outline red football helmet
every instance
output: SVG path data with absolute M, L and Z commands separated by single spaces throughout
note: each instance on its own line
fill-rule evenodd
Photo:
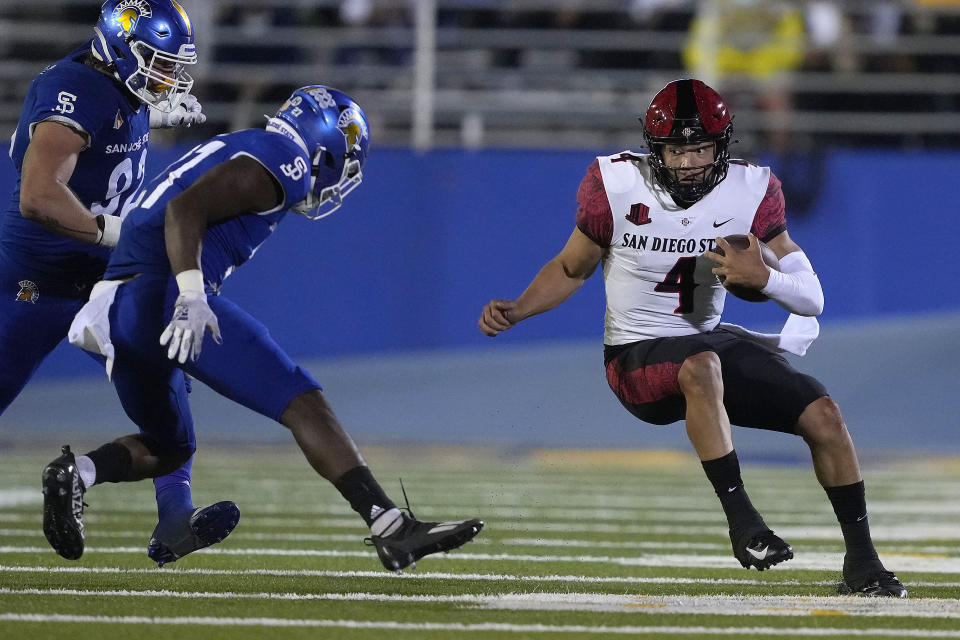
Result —
M 669 83 L 655 95 L 644 117 L 644 137 L 650 152 L 648 161 L 658 182 L 681 204 L 688 206 L 701 199 L 726 177 L 729 164 L 728 146 L 731 138 L 733 118 L 720 95 L 701 81 L 694 79 L 680 79 Z M 695 174 L 688 168 L 680 175 L 677 169 L 668 167 L 663 160 L 663 148 L 665 144 L 684 145 L 694 144 L 712 141 L 715 146 L 715 157 L 712 163 L 699 167 L 700 171 Z M 691 180 L 691 174 L 700 179 Z

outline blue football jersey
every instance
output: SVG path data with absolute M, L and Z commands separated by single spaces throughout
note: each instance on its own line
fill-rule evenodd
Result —
M 248 129 L 215 137 L 195 147 L 168 167 L 147 186 L 126 219 L 119 242 L 111 256 L 105 277 L 111 279 L 138 273 L 164 274 L 171 272 L 164 239 L 164 221 L 167 203 L 214 167 L 241 155 L 252 156 L 272 174 L 282 188 L 283 202 L 268 211 L 241 215 L 220 222 L 208 228 L 203 240 L 201 262 L 204 278 L 212 291 L 218 291 L 224 279 L 238 267 L 251 258 L 257 249 L 270 235 L 292 206 L 305 198 L 310 188 L 310 159 L 299 145 L 280 134 L 260 129 Z
M 149 110 L 111 77 L 81 62 L 91 47 L 88 42 L 66 57 L 48 67 L 35 78 L 29 88 L 18 124 L 11 141 L 10 155 L 18 174 L 18 181 L 0 221 L 0 250 L 21 263 L 52 274 L 61 273 L 75 277 L 79 274 L 100 275 L 107 264 L 109 249 L 59 236 L 22 217 L 19 210 L 20 180 L 24 156 L 37 123 L 50 120 L 61 122 L 86 134 L 90 143 L 79 155 L 77 163 L 68 185 L 82 203 L 95 214 L 122 215 L 143 183 L 149 135 Z

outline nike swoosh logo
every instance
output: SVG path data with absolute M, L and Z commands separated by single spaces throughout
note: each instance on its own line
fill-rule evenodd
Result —
M 767 556 L 767 552 L 769 548 L 769 544 L 758 551 L 747 547 L 747 551 L 755 558 L 759 560 L 763 559 Z
M 735 491 L 738 487 L 739 486 L 732 486 L 734 487 L 730 487 L 727 489 L 728 493 Z
M 735 219 L 733 217 L 722 222 L 713 221 L 713 227 L 716 228 L 720 227 L 733 220 Z

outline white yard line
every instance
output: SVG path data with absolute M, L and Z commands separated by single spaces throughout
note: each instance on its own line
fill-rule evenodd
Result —
M 487 521 L 487 528 L 531 534 L 538 533 L 594 533 L 636 535 L 714 535 L 725 537 L 727 528 L 721 523 L 711 525 L 695 524 L 621 524 L 597 522 L 579 522 L 523 519 L 518 521 Z M 952 518 L 947 518 L 948 522 L 915 520 L 909 523 L 894 525 L 871 521 L 871 533 L 875 542 L 890 542 L 936 540 L 941 541 L 960 540 L 960 529 Z M 265 517 L 245 515 L 243 519 L 244 526 L 250 527 L 291 529 L 321 527 L 326 529 L 337 528 L 362 531 L 363 527 L 358 517 L 316 519 Z M 822 540 L 839 542 L 841 538 L 839 525 L 835 523 L 820 525 L 793 525 L 788 518 L 775 524 L 777 533 L 789 540 Z M 84 518 L 88 525 L 127 522 L 133 517 L 87 513 Z M 37 516 L 33 514 L 0 513 L 0 523 L 37 523 Z M 275 534 L 280 535 L 324 535 L 307 533 L 303 534 Z M 267 540 L 271 534 L 263 534 Z
M 833 586 L 837 584 L 836 580 L 812 581 L 736 578 L 707 578 L 616 576 L 561 575 L 557 574 L 537 575 L 524 575 L 489 573 L 461 573 L 414 571 L 398 574 L 381 571 L 294 570 L 280 569 L 183 569 L 170 566 L 166 568 L 137 568 L 65 566 L 61 567 L 0 565 L 0 573 L 43 573 L 135 575 L 152 574 L 163 575 L 240 576 L 312 577 L 325 578 L 418 580 L 541 583 L 547 582 L 603 584 L 678 584 L 766 586 Z M 907 587 L 932 587 L 955 588 L 960 587 L 960 581 L 911 581 Z M 753 571 L 745 574 L 756 575 Z
M 537 494 L 537 504 L 503 504 L 494 497 L 482 509 L 485 518 L 554 520 L 560 522 L 594 519 L 616 522 L 654 520 L 669 522 L 687 522 L 701 524 L 705 521 L 723 523 L 723 513 L 714 500 L 675 501 L 661 496 L 641 497 L 621 505 L 611 503 L 608 507 L 601 498 L 589 504 L 571 504 L 564 502 L 549 504 Z M 885 514 L 888 520 L 895 515 L 902 520 L 918 516 L 950 518 L 960 513 L 960 501 L 946 499 L 941 501 L 919 500 L 871 501 L 869 507 L 872 514 Z M 798 525 L 832 525 L 834 521 L 825 498 L 823 502 L 793 502 L 790 511 L 780 511 L 769 508 L 763 509 L 765 520 Z M 0 490 L 0 508 L 41 503 L 42 499 L 37 489 Z M 340 516 L 348 513 L 347 505 L 339 503 L 317 503 L 309 506 L 304 515 L 309 517 Z M 155 507 L 147 502 L 143 504 L 112 505 L 110 509 L 101 506 L 100 513 L 111 515 L 121 512 L 136 514 L 155 511 Z M 288 511 L 286 504 L 254 503 L 245 506 L 250 514 L 271 515 Z M 428 517 L 442 517 L 450 511 L 458 509 L 458 505 L 432 504 L 417 510 Z
M 707 568 L 732 569 L 740 566 L 731 555 L 663 554 L 649 554 L 633 557 L 598 555 L 521 554 L 499 553 L 473 553 L 457 551 L 452 553 L 432 556 L 426 561 L 452 561 L 475 562 L 502 561 L 508 562 L 609 564 L 621 566 Z M 235 556 L 275 556 L 300 557 L 367 558 L 374 555 L 374 551 L 288 549 L 266 548 L 234 548 L 212 547 L 204 550 L 204 554 Z M 883 554 L 882 558 L 887 566 L 898 572 L 945 573 L 960 574 L 960 557 L 932 556 L 921 556 L 902 554 Z M 840 570 L 843 562 L 843 553 L 809 552 L 801 555 L 779 566 L 796 570 Z M 143 555 L 143 547 L 107 547 L 87 546 L 85 554 L 130 554 Z M 0 554 L 42 553 L 51 551 L 48 547 L 2 545 Z
M 35 504 L 42 504 L 42 498 L 39 489 L 30 489 L 25 488 L 21 489 L 6 489 L 0 490 L 0 508 L 5 508 Z
M 166 617 L 57 615 L 4 613 L 0 615 L 0 622 L 45 622 L 87 624 L 158 625 L 204 625 L 222 627 L 234 626 L 255 627 L 304 627 L 436 631 L 567 634 L 648 634 L 671 635 L 685 634 L 735 636 L 739 637 L 758 635 L 765 637 L 782 636 L 838 636 L 843 637 L 862 636 L 909 638 L 958 638 L 958 631 L 919 630 L 882 628 L 863 629 L 751 627 L 726 628 L 697 626 L 611 626 L 515 624 L 493 622 L 472 624 L 454 623 L 433 623 L 375 622 L 348 620 L 316 619 L 186 617 L 170 618 Z
M 960 601 L 953 599 L 916 598 L 908 600 L 875 599 L 858 597 L 762 596 L 671 596 L 580 593 L 512 593 L 449 595 L 384 594 L 361 592 L 345 593 L 265 593 L 173 591 L 169 590 L 87 590 L 65 589 L 18 589 L 0 588 L 0 595 L 17 595 L 142 598 L 219 599 L 239 599 L 281 601 L 363 601 L 413 603 L 449 603 L 494 610 L 536 610 L 741 616 L 873 616 L 960 619 Z

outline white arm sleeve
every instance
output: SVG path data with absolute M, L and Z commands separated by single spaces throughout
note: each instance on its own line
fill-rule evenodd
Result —
M 824 298 L 822 288 L 817 276 L 803 251 L 797 251 L 786 254 L 779 262 L 780 272 L 771 268 L 768 282 L 761 292 L 792 313 L 803 316 L 818 316 L 823 312 Z

